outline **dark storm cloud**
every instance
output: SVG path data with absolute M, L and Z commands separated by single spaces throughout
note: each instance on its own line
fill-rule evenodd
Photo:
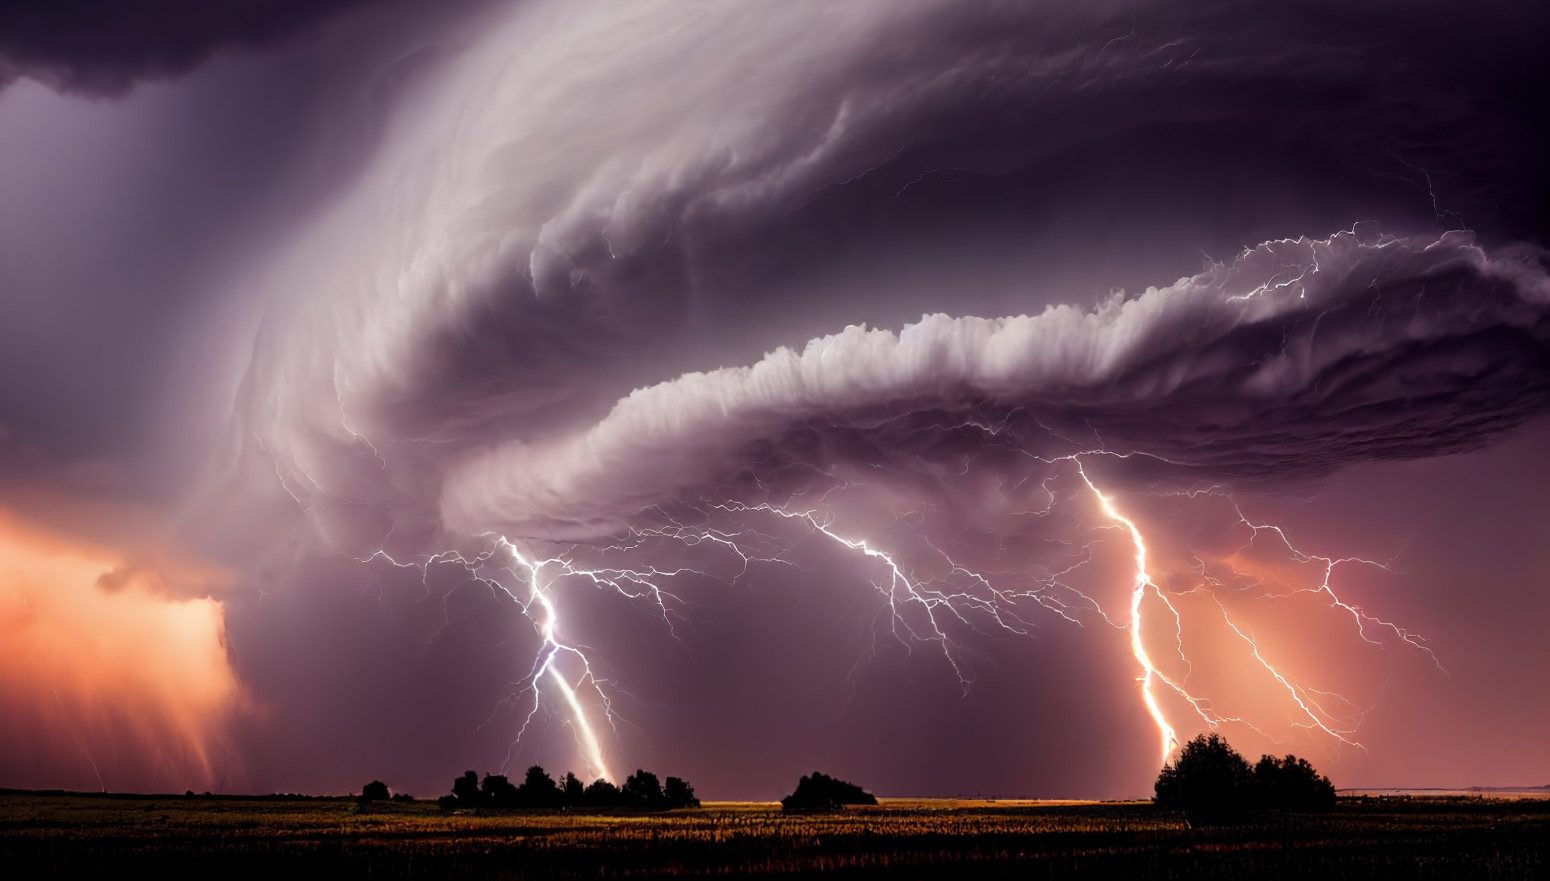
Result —
M 937 463 L 999 446 L 1044 458 L 1096 450 L 1155 459 L 1153 471 L 1216 481 L 1314 476 L 1369 459 L 1423 457 L 1479 446 L 1550 407 L 1550 286 L 1544 251 L 1528 250 L 1487 255 L 1458 233 L 1435 240 L 1380 239 L 1364 245 L 1353 232 L 1328 240 L 1270 242 L 1211 272 L 1089 312 L 1058 306 L 1035 316 L 990 320 L 929 316 L 897 334 L 854 327 L 795 351 L 781 349 L 752 366 L 690 375 L 634 393 L 584 433 L 552 442 L 520 442 L 499 447 L 458 466 L 443 492 L 443 518 L 455 531 L 580 539 L 617 529 L 636 513 L 756 468 L 898 463 L 902 471 L 910 454 Z
M 17 77 L 28 77 L 60 91 L 107 97 L 122 95 L 139 82 L 185 75 L 219 50 L 230 48 L 258 49 L 277 43 L 345 11 L 370 4 L 368 0 L 240 0 L 210 4 L 196 0 L 9 0 L 0 6 L 0 90 Z
M 208 458 L 210 438 L 220 433 L 222 412 L 266 295 L 234 284 L 242 267 L 350 180 L 398 103 L 457 50 L 457 29 L 475 6 L 388 3 L 355 9 L 274 5 L 276 19 L 313 22 L 303 40 L 267 44 L 268 51 L 215 53 L 189 75 L 152 82 L 104 101 L 102 95 L 59 94 L 36 82 L 20 81 L 0 91 L 0 419 L 9 427 L 9 439 L 0 439 L 0 482 L 39 481 L 90 493 L 166 499 L 181 495 L 197 475 L 188 462 Z M 0 17 L 30 18 L 24 28 L 0 24 L 0 45 L 52 47 L 30 29 L 106 35 L 99 17 L 130 16 L 136 24 L 108 43 L 130 53 L 160 47 L 158 27 L 182 39 L 218 17 L 208 10 L 163 19 L 152 12 L 181 4 L 0 4 Z M 233 7 L 233 23 L 260 14 L 258 5 Z M 81 6 L 80 19 L 60 17 Z
M 1530 39 L 1542 17 L 1507 5 L 1485 7 L 1492 27 L 1460 34 L 1447 10 L 1425 5 L 1111 5 L 855 4 L 842 10 L 798 4 L 759 17 L 646 3 L 616 18 L 582 6 L 512 17 L 443 84 L 360 187 L 289 261 L 276 284 L 321 295 L 273 323 L 248 376 L 243 418 L 260 458 L 336 540 L 367 550 L 388 535 L 413 550 L 444 524 L 459 532 L 511 527 L 557 537 L 617 529 L 637 511 L 716 485 L 811 434 L 853 437 L 868 457 L 961 435 L 959 417 L 1008 426 L 1017 442 L 1054 453 L 1093 446 L 1183 463 L 1215 478 L 1319 474 L 1364 458 L 1425 456 L 1478 444 L 1544 408 L 1543 270 L 1538 252 L 1499 243 L 1537 234 L 1545 125 L 1529 109 L 1544 90 Z M 835 330 L 855 320 L 896 326 L 947 307 L 955 314 L 1031 314 L 999 321 L 931 316 L 900 334 Z M 1031 306 L 1085 299 L 1118 279 L 1148 294 L 1040 315 Z M 1179 251 L 1196 264 L 1205 248 L 1246 253 L 1175 285 Z M 1464 221 L 1483 231 L 1487 247 L 1436 233 Z M 964 250 L 964 241 L 999 238 L 1001 254 Z M 1359 220 L 1380 220 L 1377 231 L 1329 236 Z M 1246 234 L 1311 237 L 1261 244 Z M 783 342 L 805 354 L 758 355 Z M 1170 241 L 1171 263 L 1145 254 Z

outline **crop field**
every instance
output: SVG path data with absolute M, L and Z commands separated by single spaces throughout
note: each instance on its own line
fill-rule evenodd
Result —
M 1344 798 L 1334 810 L 1316 814 L 1266 813 L 1226 822 L 1193 822 L 1143 803 L 1056 804 L 949 800 L 884 800 L 880 806 L 827 814 L 786 816 L 772 803 L 719 803 L 664 813 L 444 812 L 428 801 L 358 806 L 350 799 L 168 797 L 0 793 L 0 863 L 7 878 L 126 877 L 142 870 L 180 877 L 269 878 L 296 871 L 333 878 L 595 878 L 717 874 L 780 877 L 827 873 L 850 877 L 1049 877 L 1082 876 L 1225 878 L 1357 877 L 1370 878 L 1542 878 L 1550 876 L 1550 800 L 1466 798 Z

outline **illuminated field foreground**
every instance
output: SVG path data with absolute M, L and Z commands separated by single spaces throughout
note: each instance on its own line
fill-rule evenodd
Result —
M 142 566 L 121 552 L 35 528 L 0 510 L 0 712 L 7 720 L 0 728 L 0 745 L 21 769 L 21 758 L 32 755 L 33 775 L 20 770 L 6 784 L 118 790 L 208 788 L 227 782 L 231 771 L 225 743 L 227 721 L 246 704 L 226 654 L 223 605 L 205 593 L 221 576 L 190 563 L 162 560 Z

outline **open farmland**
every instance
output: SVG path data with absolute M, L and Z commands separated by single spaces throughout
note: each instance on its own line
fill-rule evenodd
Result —
M 771 803 L 719 803 L 667 813 L 445 813 L 427 801 L 358 807 L 349 799 L 162 797 L 9 793 L 0 795 L 0 861 L 11 878 L 83 877 L 105 871 L 121 877 L 143 869 L 182 877 L 265 878 L 302 869 L 336 878 L 522 878 L 639 877 L 693 874 L 786 876 L 833 872 L 852 877 L 1053 876 L 1209 877 L 1536 878 L 1550 871 L 1550 803 L 1544 800 L 1383 798 L 1343 799 L 1335 810 L 1320 814 L 1266 813 L 1233 824 L 1191 823 L 1142 803 L 1061 804 L 936 800 L 885 800 L 879 807 L 832 814 L 785 816 Z

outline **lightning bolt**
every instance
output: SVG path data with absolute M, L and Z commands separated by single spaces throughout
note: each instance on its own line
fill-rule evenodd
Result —
M 543 642 L 534 667 L 527 680 L 533 703 L 517 735 L 518 743 L 541 708 L 542 683 L 546 675 L 569 709 L 572 727 L 576 733 L 578 746 L 593 778 L 611 779 L 596 730 L 589 719 L 578 690 L 586 689 L 596 696 L 611 722 L 613 718 L 611 703 L 594 673 L 590 661 L 581 649 L 562 640 L 558 634 L 559 616 L 549 592 L 551 582 L 542 577 L 545 567 L 553 565 L 565 574 L 590 574 L 575 569 L 563 560 L 546 560 L 528 556 L 502 536 L 497 541 L 498 547 L 509 553 L 514 564 L 524 570 L 529 591 L 526 604 L 514 596 L 529 619 L 534 621 Z M 557 660 L 568 656 L 579 662 L 580 673 L 574 682 L 562 672 Z
M 420 571 L 424 585 L 432 565 L 453 564 L 510 599 L 534 628 L 540 643 L 526 674 L 496 709 L 515 701 L 524 706 L 506 764 L 543 713 L 558 714 L 572 731 L 580 759 L 594 776 L 611 779 L 606 743 L 620 740 L 614 683 L 602 674 L 589 649 L 567 636 L 556 595 L 569 583 L 589 585 L 652 607 L 673 639 L 689 605 L 667 586 L 688 573 L 735 584 L 756 565 L 793 565 L 791 527 L 854 555 L 870 568 L 886 631 L 909 651 L 920 645 L 936 646 L 967 695 L 975 676 L 960 647 L 961 634 L 998 631 L 1027 637 L 1034 629 L 1028 603 L 1079 627 L 1091 618 L 1123 633 L 1138 671 L 1139 699 L 1156 732 L 1160 760 L 1165 763 L 1179 747 L 1182 727 L 1240 724 L 1273 741 L 1274 734 L 1246 716 L 1220 713 L 1208 695 L 1188 683 L 1195 668 L 1186 644 L 1185 622 L 1193 617 L 1161 586 L 1143 525 L 1104 488 L 1087 464 L 1097 457 L 1129 458 L 1100 448 L 1049 458 L 1031 455 L 1046 471 L 999 484 L 996 491 L 1012 517 L 1046 518 L 1060 508 L 1077 505 L 1082 492 L 1064 487 L 1073 475 L 1108 525 L 1087 526 L 1094 538 L 1059 542 L 1061 563 L 993 572 L 967 564 L 921 529 L 924 512 L 898 511 L 895 524 L 912 530 L 913 551 L 900 553 L 897 540 L 844 526 L 834 499 L 869 483 L 832 469 L 819 474 L 829 485 L 820 495 L 794 495 L 784 503 L 737 500 L 727 494 L 646 510 L 636 525 L 606 543 L 564 544 L 494 533 L 479 537 L 485 549 L 473 554 L 450 551 L 404 563 L 381 550 L 364 559 Z M 1296 548 L 1280 526 L 1251 520 L 1232 498 L 1230 487 L 1215 485 L 1151 494 L 1193 500 L 1226 497 L 1248 537 L 1244 552 L 1267 540 L 1297 563 L 1320 568 L 1319 583 L 1278 595 L 1257 581 L 1246 587 L 1230 587 L 1195 554 L 1197 584 L 1183 593 L 1203 591 L 1213 600 L 1221 622 L 1288 703 L 1292 727 L 1318 732 L 1340 745 L 1362 748 L 1353 735 L 1364 714 L 1356 702 L 1336 692 L 1301 683 L 1262 647 L 1251 628 L 1234 617 L 1220 595 L 1258 589 L 1255 598 L 1269 600 L 1293 594 L 1317 597 L 1351 619 L 1355 636 L 1374 646 L 1393 638 L 1441 664 L 1425 639 L 1339 596 L 1332 582 L 1338 567 L 1363 566 L 1392 571 L 1388 564 L 1363 558 L 1319 556 Z M 1098 557 L 1104 530 L 1117 530 L 1128 542 L 1132 569 L 1123 614 L 1116 614 L 1071 579 Z M 721 553 L 732 560 L 736 570 L 719 578 L 707 569 L 647 565 L 667 544 L 696 559 Z M 965 423 L 995 437 L 1008 430 L 1004 421 Z M 1171 645 L 1156 645 L 1154 630 L 1171 624 Z M 962 469 L 942 478 L 951 481 L 969 474 L 972 463 L 965 457 Z M 1167 705 L 1176 701 L 1189 717 L 1173 719 Z M 756 476 L 753 482 L 766 497 L 770 488 Z
M 1174 619 L 1175 650 L 1188 667 L 1182 635 L 1182 615 L 1166 593 L 1159 588 L 1149 569 L 1146 540 L 1138 524 L 1119 510 L 1112 497 L 1101 489 L 1083 466 L 1079 456 L 1068 457 L 1106 516 L 1125 530 L 1134 548 L 1135 572 L 1131 594 L 1129 626 L 1131 651 L 1142 672 L 1139 678 L 1143 702 L 1158 732 L 1164 763 L 1179 745 L 1177 733 L 1157 699 L 1156 683 L 1161 683 L 1189 704 L 1204 722 L 1212 729 L 1227 721 L 1243 723 L 1262 735 L 1267 733 L 1243 719 L 1216 715 L 1209 701 L 1190 692 L 1180 680 L 1168 676 L 1154 663 L 1148 651 L 1144 631 L 1144 602 L 1150 596 L 1161 602 Z M 1251 521 L 1234 501 L 1239 524 L 1250 529 L 1249 548 L 1264 531 L 1272 533 L 1297 562 L 1321 564 L 1322 577 L 1317 587 L 1296 589 L 1293 593 L 1323 594 L 1331 606 L 1351 615 L 1357 637 L 1369 644 L 1381 647 L 1382 643 L 1367 633 L 1370 624 L 1386 629 L 1405 644 L 1427 656 L 1440 671 L 1446 673 L 1426 640 L 1341 598 L 1330 585 L 1335 567 L 1354 563 L 1392 572 L 1391 565 L 1362 558 L 1335 558 L 1306 553 L 1295 546 L 1280 526 Z M 1293 726 L 1317 730 L 1343 745 L 1364 749 L 1353 737 L 1356 726 L 1341 727 L 1338 716 L 1323 705 L 1330 698 L 1349 709 L 1357 704 L 1340 694 L 1297 683 L 1283 668 L 1268 658 L 1251 631 L 1234 619 L 1220 597 L 1213 592 L 1210 596 L 1221 615 L 1221 620 L 1247 647 L 1254 662 L 1270 675 L 1304 718 Z M 1196 492 L 1180 493 L 1188 496 L 1225 494 L 1222 487 L 1212 487 Z M 1220 587 L 1222 582 L 1204 577 L 1205 582 Z M 1359 722 L 1362 712 L 1346 714 Z
M 1177 624 L 1180 620 L 1178 611 L 1154 583 L 1147 569 L 1147 549 L 1143 535 L 1134 522 L 1119 512 L 1109 497 L 1098 488 L 1078 459 L 1073 458 L 1077 472 L 1093 494 L 1104 513 L 1127 531 L 1135 548 L 1135 574 L 1131 592 L 1129 626 L 1131 651 L 1143 671 L 1140 679 L 1142 700 L 1159 733 L 1161 744 L 1161 762 L 1165 763 L 1179 743 L 1176 731 L 1168 721 L 1157 699 L 1153 683 L 1161 680 L 1199 709 L 1199 702 L 1180 685 L 1169 679 L 1155 667 L 1147 650 L 1142 631 L 1143 602 L 1149 589 L 1172 611 Z
M 666 572 L 654 569 L 590 568 L 576 563 L 570 555 L 543 557 L 524 543 L 498 535 L 486 535 L 491 547 L 472 556 L 453 550 L 414 561 L 401 561 L 381 549 L 361 562 L 380 561 L 397 568 L 418 570 L 429 593 L 428 576 L 431 566 L 451 563 L 513 601 L 537 632 L 541 642 L 528 673 L 519 683 L 514 698 L 527 697 L 529 703 L 506 759 L 509 766 L 513 752 L 546 706 L 545 694 L 554 693 L 575 736 L 578 751 L 591 777 L 613 780 L 597 725 L 593 722 L 586 704 L 595 703 L 617 738 L 617 718 L 607 687 L 608 681 L 599 675 L 585 648 L 563 637 L 560 613 L 553 596 L 557 581 L 573 576 L 637 600 L 650 598 L 670 625 L 677 598 L 656 583 L 658 576 L 681 574 L 682 569 Z

